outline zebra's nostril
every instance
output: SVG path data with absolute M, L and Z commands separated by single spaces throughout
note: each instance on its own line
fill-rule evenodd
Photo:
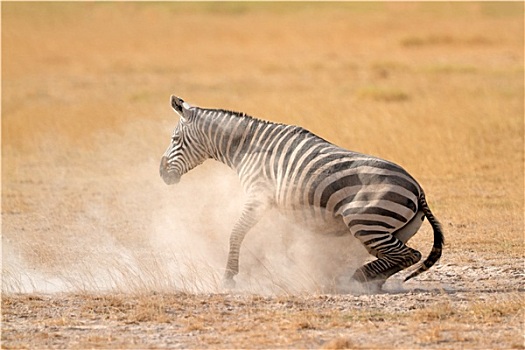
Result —
M 167 157 L 163 156 L 165 157 L 162 157 L 159 171 L 160 175 L 160 176 L 164 178 L 167 174 L 167 165 L 168 165 L 167 161 Z
M 168 171 L 168 164 L 167 157 L 163 156 L 161 160 L 161 162 L 159 172 L 161 177 L 167 185 L 178 183 L 180 179 L 180 175 L 172 171 L 172 172 Z

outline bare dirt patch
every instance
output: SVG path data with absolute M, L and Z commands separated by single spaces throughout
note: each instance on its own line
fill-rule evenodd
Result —
M 523 344 L 523 323 L 522 292 L 507 286 L 501 290 L 492 283 L 476 283 L 475 289 L 421 291 L 417 286 L 411 291 L 371 295 L 298 295 L 264 296 L 245 294 L 159 294 L 153 293 L 137 295 L 112 294 L 11 295 L 3 299 L 3 344 L 8 348 L 30 347 L 73 348 L 142 348 L 146 347 L 165 348 L 319 348 L 421 347 L 448 348 L 455 343 L 467 348 L 521 348 Z M 510 269 L 494 274 L 480 267 L 480 272 L 492 277 L 493 281 L 508 278 L 523 282 L 523 278 Z M 442 267 L 439 278 L 461 273 L 458 268 Z

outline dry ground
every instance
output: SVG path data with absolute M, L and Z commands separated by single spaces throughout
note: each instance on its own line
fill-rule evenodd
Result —
M 2 348 L 16 348 L 287 347 L 524 348 L 523 173 L 524 3 L 468 3 L 151 3 L 2 3 Z M 343 147 L 388 158 L 404 166 L 422 183 L 434 212 L 445 227 L 447 242 L 441 263 L 404 286 L 396 275 L 381 294 L 341 294 L 349 288 L 346 277 L 367 257 L 351 237 L 320 237 L 285 222 L 271 213 L 245 240 L 237 291 L 227 293 L 219 286 L 230 230 L 244 198 L 234 175 L 225 167 L 210 162 L 188 174 L 177 187 L 166 187 L 158 175 L 158 164 L 176 120 L 167 101 L 172 92 L 198 105 L 239 110 L 264 119 L 298 124 Z M 431 244 L 431 230 L 426 224 L 410 244 L 427 255 Z
M 267 297 L 252 295 L 220 294 L 153 294 L 134 296 L 119 294 L 97 295 L 90 294 L 72 295 L 22 295 L 10 296 L 3 301 L 4 315 L 3 338 L 5 348 L 45 347 L 68 348 L 207 348 L 394 348 L 522 348 L 523 315 L 521 294 L 491 291 L 459 292 L 445 296 L 438 293 L 412 292 L 408 293 L 354 296 L 346 295 L 294 295 Z

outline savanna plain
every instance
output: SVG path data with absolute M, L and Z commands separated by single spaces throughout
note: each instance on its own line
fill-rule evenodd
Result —
M 524 348 L 523 170 L 524 134 L 524 6 L 522 2 L 402 3 L 46 3 L 2 2 L 2 348 Z M 369 257 L 353 238 L 324 236 L 288 222 L 276 212 L 269 213 L 246 237 L 241 255 L 241 269 L 235 290 L 223 290 L 221 283 L 231 228 L 241 211 L 244 195 L 234 172 L 221 164 L 209 161 L 185 175 L 177 186 L 166 186 L 158 175 L 159 162 L 178 118 L 168 104 L 173 93 L 196 105 L 241 111 L 259 118 L 302 126 L 342 147 L 386 158 L 404 166 L 423 186 L 434 214 L 442 222 L 447 240 L 442 259 L 431 270 L 403 284 L 404 271 L 392 277 L 381 294 L 352 290 L 348 276 Z M 430 250 L 433 236 L 427 221 L 409 244 L 426 255 Z

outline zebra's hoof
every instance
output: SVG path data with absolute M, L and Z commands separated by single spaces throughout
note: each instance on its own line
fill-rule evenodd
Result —
M 363 272 L 356 271 L 352 277 L 351 279 L 357 282 L 362 283 L 366 282 L 366 277 Z
M 356 270 L 352 277 L 352 280 L 354 280 L 360 283 L 365 283 L 369 281 L 370 279 L 370 277 L 363 271 L 364 270 L 360 268 Z
M 383 286 L 385 282 L 385 280 L 377 280 L 375 281 L 367 282 L 362 284 L 362 286 L 365 290 L 367 294 L 379 294 L 384 293 Z
M 350 286 L 350 293 L 359 295 L 364 294 L 380 294 L 384 292 L 382 288 L 386 280 L 365 280 L 367 281 L 357 280 L 355 277 L 351 279 L 356 283 Z
M 236 284 L 234 279 L 232 278 L 226 278 L 224 279 L 223 280 L 223 287 L 226 289 L 230 290 L 234 289 Z
M 382 293 L 382 287 L 386 280 L 383 276 L 377 275 L 372 277 L 367 275 L 363 270 L 359 269 L 358 268 L 352 277 L 352 280 L 358 282 L 359 286 L 364 289 L 365 293 L 370 294 Z

